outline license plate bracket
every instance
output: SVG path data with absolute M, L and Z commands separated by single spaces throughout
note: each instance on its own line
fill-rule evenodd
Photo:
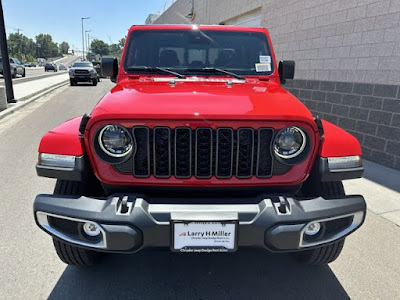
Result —
M 171 251 L 176 252 L 202 252 L 206 253 L 223 252 L 233 252 L 237 250 L 238 222 L 230 220 L 228 221 L 181 221 L 175 220 L 171 222 L 171 235 L 172 239 L 171 244 Z

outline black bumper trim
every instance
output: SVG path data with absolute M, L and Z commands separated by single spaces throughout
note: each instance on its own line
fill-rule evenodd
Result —
M 171 235 L 170 222 L 183 215 L 190 219 L 191 216 L 197 220 L 205 219 L 209 220 L 211 214 L 215 221 L 223 220 L 228 213 L 236 215 L 239 223 L 237 243 L 239 247 L 245 246 L 266 248 L 272 251 L 293 251 L 300 250 L 299 237 L 304 226 L 311 221 L 343 216 L 359 212 L 363 212 L 363 219 L 365 218 L 366 206 L 364 198 L 360 196 L 345 196 L 341 198 L 327 200 L 320 197 L 312 199 L 300 199 L 286 198 L 291 208 L 289 214 L 277 214 L 275 201 L 267 198 L 256 204 L 220 204 L 216 205 L 188 204 L 149 204 L 146 200 L 135 195 L 128 195 L 128 201 L 132 203 L 133 208 L 129 214 L 122 215 L 117 213 L 118 200 L 123 196 L 111 196 L 106 199 L 99 199 L 84 197 L 75 197 L 47 195 L 37 195 L 34 204 L 34 214 L 37 222 L 37 212 L 43 212 L 73 218 L 93 221 L 106 228 L 111 228 L 115 226 L 129 227 L 142 234 L 131 240 L 131 244 L 118 248 L 118 246 L 100 250 L 108 252 L 132 252 L 149 247 L 170 247 L 171 241 Z M 116 245 L 120 243 L 118 235 L 119 230 L 108 230 L 107 243 Z M 285 225 L 290 227 L 286 234 L 282 234 Z M 346 234 L 349 234 L 361 226 L 362 222 L 353 230 Z M 294 224 L 297 229 L 293 232 Z M 276 228 L 280 227 L 278 234 Z

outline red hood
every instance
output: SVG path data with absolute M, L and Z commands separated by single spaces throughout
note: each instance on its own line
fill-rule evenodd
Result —
M 245 83 L 234 83 L 230 86 L 224 81 L 218 81 L 206 80 L 194 82 L 176 81 L 175 85 L 168 82 L 156 82 L 151 78 L 141 78 L 137 80 L 125 80 L 121 82 L 105 95 L 92 112 L 89 126 L 100 120 L 157 119 L 216 120 L 256 120 L 301 121 L 310 124 L 314 124 L 312 116 L 308 109 L 295 97 L 272 81 L 260 81 L 256 79 L 250 79 Z

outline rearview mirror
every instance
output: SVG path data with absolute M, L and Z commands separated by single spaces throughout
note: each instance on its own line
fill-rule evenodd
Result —
M 292 79 L 294 78 L 295 66 L 295 62 L 290 60 L 286 61 L 280 61 L 279 64 L 278 70 L 281 83 L 284 84 L 286 83 L 286 79 Z
M 117 58 L 113 57 L 103 57 L 101 61 L 101 75 L 104 77 L 110 77 L 110 79 L 112 82 L 116 82 L 118 74 L 118 62 Z

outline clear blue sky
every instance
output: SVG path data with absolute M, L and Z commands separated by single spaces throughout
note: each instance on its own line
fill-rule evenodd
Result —
M 81 18 L 89 16 L 92 18 L 84 21 L 85 30 L 91 30 L 90 35 L 96 38 L 104 40 L 107 43 L 117 43 L 119 39 L 125 36 L 130 26 L 136 24 L 143 24 L 149 14 L 158 12 L 167 0 L 80 0 L 2 0 L 7 34 L 15 32 L 17 27 L 23 30 L 20 32 L 32 39 L 38 34 L 43 33 L 52 35 L 54 41 L 58 43 L 65 41 L 69 43 L 71 48 L 82 49 Z

